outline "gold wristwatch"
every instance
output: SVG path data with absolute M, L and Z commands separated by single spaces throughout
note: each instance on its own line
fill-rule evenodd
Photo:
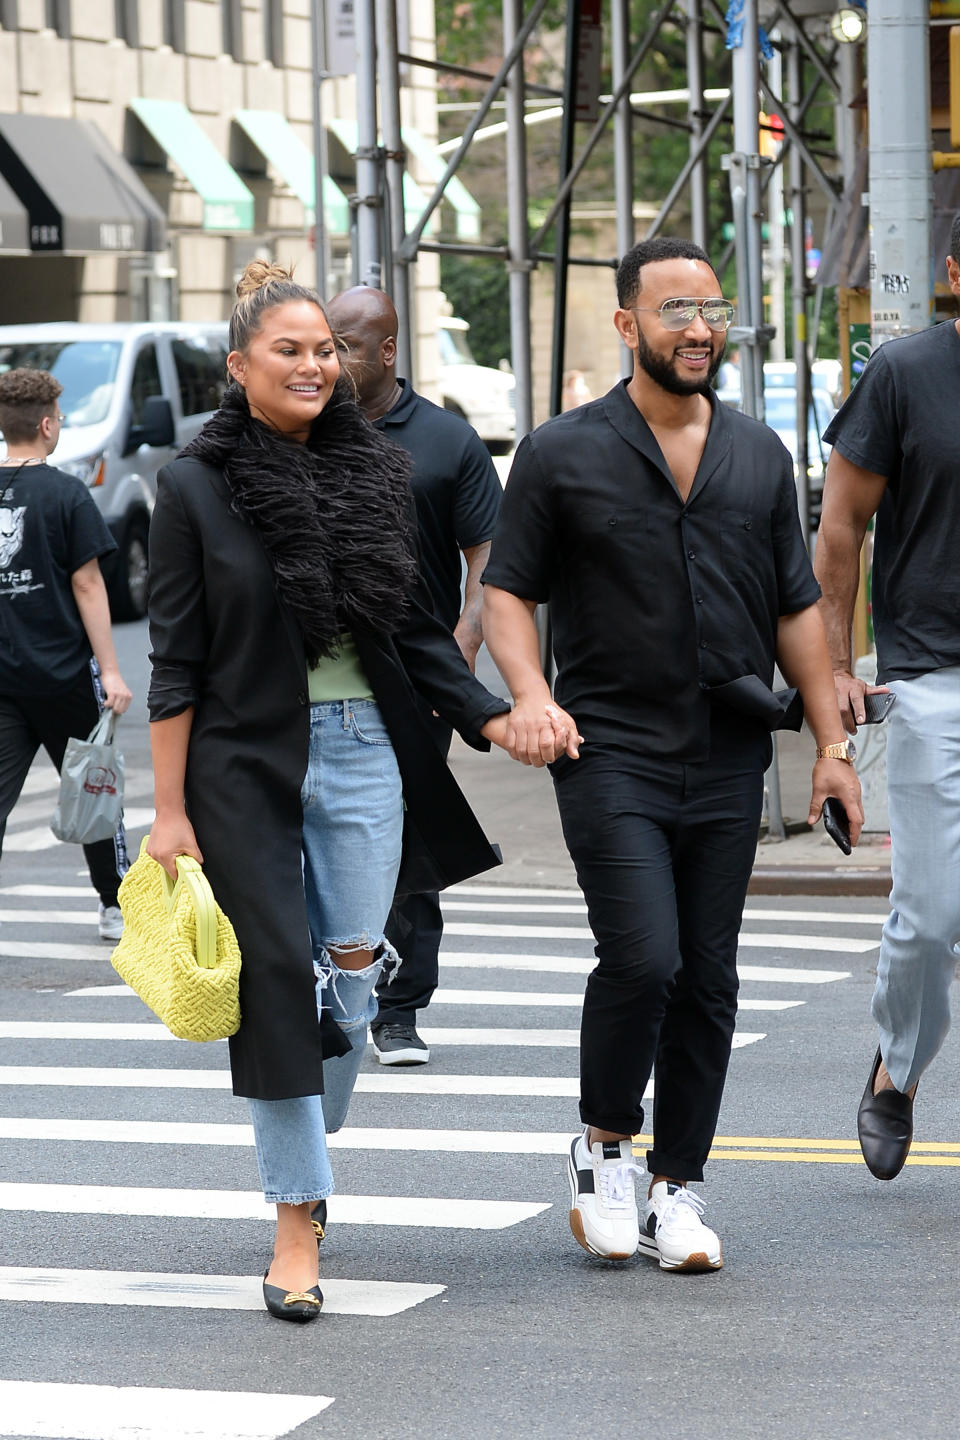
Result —
M 818 760 L 827 758 L 841 760 L 853 765 L 856 755 L 856 747 L 850 739 L 816 748 L 816 756 Z

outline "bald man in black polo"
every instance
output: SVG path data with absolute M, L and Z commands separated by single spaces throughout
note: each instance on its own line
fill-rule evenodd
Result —
M 408 381 L 396 378 L 398 316 L 389 297 L 380 290 L 359 286 L 334 297 L 326 307 L 329 324 L 344 348 L 342 363 L 356 384 L 359 402 L 366 417 L 413 456 L 412 489 L 417 511 L 421 566 L 437 615 L 450 628 L 472 670 L 482 641 L 480 576 L 486 564 L 502 491 L 488 451 L 469 423 L 417 394 Z M 429 1049 L 416 1031 L 416 1014 L 426 1008 L 438 983 L 438 959 L 443 926 L 438 894 L 411 895 L 395 902 L 385 931 L 404 961 L 392 982 L 378 993 L 379 1015 L 370 1028 L 379 1063 L 394 1066 L 422 1064 L 429 1060 Z M 446 755 L 452 738 L 448 725 L 431 715 L 430 720 L 439 747 Z M 466 564 L 466 578 L 461 599 L 462 556 Z

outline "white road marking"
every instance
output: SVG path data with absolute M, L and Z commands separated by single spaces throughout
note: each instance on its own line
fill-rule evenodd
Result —
M 54 1383 L 0 1380 L 0 1435 L 23 1440 L 125 1440 L 277 1440 L 331 1406 L 334 1397 L 281 1394 Z
M 61 844 L 46 825 L 19 831 L 8 831 L 4 840 L 4 851 L 33 852 L 48 849 Z M 124 809 L 124 826 L 128 832 L 147 827 L 153 824 L 155 813 L 153 806 Z
M 402 1072 L 389 1067 L 358 1077 L 356 1089 L 360 1093 L 383 1094 L 455 1095 L 565 1098 L 579 1096 L 579 1081 L 574 1077 L 452 1075 L 405 1067 Z M 231 1090 L 231 1076 L 229 1070 L 149 1069 L 78 1067 L 0 1066 L 0 1086 L 174 1089 Z
M 879 912 L 852 912 L 781 910 L 746 908 L 743 913 L 743 921 L 750 922 L 855 925 L 882 925 L 889 913 L 889 909 Z M 575 917 L 587 913 L 587 905 L 572 894 L 563 893 L 566 904 L 498 902 L 448 900 L 445 895 L 441 901 L 443 913 L 466 912 L 477 914 L 550 914 Z
M 597 960 L 535 954 L 505 954 L 485 952 L 457 952 L 441 951 L 440 958 L 441 967 L 469 969 L 477 968 L 564 974 L 587 975 L 595 968 Z M 851 973 L 832 970 L 755 966 L 737 963 L 740 979 L 770 982 L 823 984 L 849 978 Z
M 0 1021 L 0 1039 L 28 1039 L 163 1041 L 176 1039 L 163 1025 L 144 1023 Z M 563 1048 L 579 1046 L 579 1031 L 571 1029 L 449 1028 L 423 1028 L 419 1032 L 427 1045 L 513 1046 L 524 1047 L 556 1046 Z M 734 1040 L 734 1047 L 745 1045 L 766 1037 L 762 1035 L 738 1032 Z M 220 1045 L 226 1042 L 207 1042 Z M 180 1041 L 186 1046 L 192 1042 Z
M 9 924 L 96 926 L 98 922 L 98 913 L 95 904 L 92 908 L 82 911 L 32 910 L 0 909 L 0 923 Z
M 467 922 L 453 922 L 444 925 L 445 934 L 475 937 L 479 939 L 489 938 L 567 940 L 593 940 L 592 932 L 587 927 L 538 925 L 528 926 L 508 924 L 474 924 Z M 759 934 L 743 932 L 740 936 L 740 948 L 766 948 L 808 950 L 812 951 L 859 954 L 875 949 L 880 939 L 853 939 L 848 937 Z
M 98 944 L 84 944 L 41 942 L 27 939 L 12 941 L 0 941 L 0 956 L 13 958 L 65 960 L 101 960 L 108 962 L 113 947 L 111 942 L 102 942 Z
M 0 1267 L 0 1300 L 107 1305 L 124 1305 L 257 1311 L 263 1309 L 261 1277 L 18 1267 Z M 321 1284 L 325 1314 L 385 1317 L 396 1315 L 444 1292 L 446 1285 L 336 1279 L 323 1275 Z
M 94 898 L 96 894 L 90 885 L 80 886 L 30 884 L 20 884 L 0 887 L 0 895 L 28 898 Z
M 254 1147 L 253 1127 L 248 1124 L 103 1120 L 0 1118 L 0 1138 L 18 1141 L 167 1145 L 206 1147 Z M 418 1151 L 448 1153 L 564 1154 L 569 1146 L 568 1132 L 502 1131 L 349 1126 L 326 1138 L 329 1148 L 351 1150 Z
M 431 1000 L 431 1005 L 441 1004 L 471 1006 L 508 1006 L 545 1008 L 558 1007 L 580 1008 L 583 1002 L 583 993 L 503 991 L 441 989 L 436 990 Z M 67 998 L 132 998 L 136 993 L 124 985 L 97 986 L 66 992 Z M 774 1011 L 794 1008 L 806 1003 L 799 1000 L 779 1000 L 740 998 L 739 1010 Z
M 224 1220 L 261 1220 L 276 1224 L 276 1210 L 257 1192 L 19 1183 L 0 1183 L 0 1210 L 70 1214 L 127 1215 Z M 523 1202 L 435 1198 L 415 1196 L 355 1196 L 336 1194 L 327 1200 L 330 1224 L 384 1225 L 499 1230 L 524 1222 L 552 1207 L 549 1202 Z

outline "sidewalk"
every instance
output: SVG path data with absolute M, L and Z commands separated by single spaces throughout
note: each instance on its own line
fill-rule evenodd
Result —
M 505 864 L 479 878 L 477 883 L 554 888 L 576 888 L 575 873 L 563 841 L 549 773 L 514 763 L 499 750 L 487 755 L 474 752 L 455 736 L 450 754 L 451 769 L 470 800 L 490 839 L 502 845 Z M 812 831 L 805 825 L 814 745 L 808 735 L 781 735 L 779 763 L 783 815 L 789 835 L 780 843 L 761 835 L 750 890 L 754 894 L 862 895 L 886 897 L 890 889 L 890 838 L 884 834 L 867 834 L 850 857 L 843 856 L 819 825 Z

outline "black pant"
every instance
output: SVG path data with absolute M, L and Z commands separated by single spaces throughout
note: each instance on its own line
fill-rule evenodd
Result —
M 585 1124 L 617 1133 L 638 1133 L 643 1123 L 642 1097 L 652 1070 L 655 1074 L 654 1145 L 647 1155 L 649 1171 L 679 1180 L 700 1180 L 715 1131 L 734 1030 L 737 1005 L 737 941 L 758 835 L 768 742 L 759 739 L 697 766 L 652 762 L 601 744 L 585 746 L 578 761 L 559 761 L 554 776 L 563 832 L 586 900 L 598 964 L 587 980 L 581 1027 L 581 1118 Z
M 417 1012 L 428 1006 L 439 980 L 439 953 L 443 931 L 443 922 L 439 894 L 434 892 L 408 895 L 393 902 L 385 928 L 385 935 L 401 957 L 402 963 L 390 984 L 382 984 L 377 993 L 379 1009 L 375 1024 L 394 1023 L 415 1024 Z M 428 717 L 434 737 L 444 756 L 448 753 L 452 736 L 451 728 L 431 713 Z
M 84 670 L 73 684 L 50 696 L 36 697 L 0 696 L 0 850 L 4 838 L 6 822 L 18 799 L 34 757 L 42 744 L 59 773 L 68 738 L 86 738 L 97 723 L 101 709 L 90 670 Z M 92 882 L 104 906 L 116 906 L 121 863 L 117 837 L 82 846 Z

